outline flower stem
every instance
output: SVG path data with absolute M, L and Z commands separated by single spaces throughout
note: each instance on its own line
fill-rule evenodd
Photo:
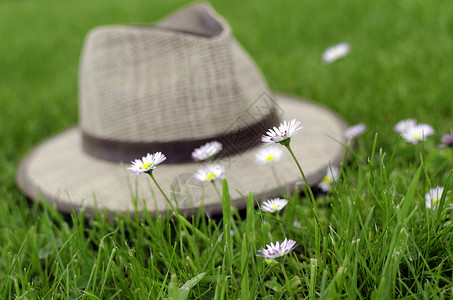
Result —
M 317 207 L 315 199 L 312 191 L 303 171 L 289 144 L 290 143 L 288 143 L 284 145 L 288 150 L 296 163 L 304 181 L 306 189 L 307 189 L 312 203 L 312 207 L 316 224 L 315 225 L 314 230 L 315 228 L 315 236 L 316 254 L 319 258 L 320 254 L 320 250 L 319 229 L 319 221 L 317 211 Z
M 274 177 L 278 185 L 279 189 L 282 189 L 283 191 L 283 186 L 282 186 L 278 176 L 277 177 L 277 173 L 274 165 L 272 165 L 270 166 Z
M 312 191 L 309 184 L 301 167 L 290 146 L 289 144 L 287 145 L 285 145 L 288 150 L 295 161 L 299 170 L 301 174 L 307 189 L 311 200 L 315 205 L 315 199 Z M 313 207 L 314 211 L 316 212 L 316 206 Z
M 282 273 L 285 279 L 285 282 L 288 283 L 290 282 L 290 280 L 286 272 L 283 262 L 279 262 L 279 265 L 280 263 Z M 286 284 L 285 286 L 288 293 L 290 295 L 292 292 L 291 288 L 289 284 Z M 295 298 L 291 296 L 290 299 L 294 299 Z
M 163 195 L 167 202 L 173 210 L 174 212 L 178 212 L 179 214 L 179 211 L 175 209 L 175 208 L 169 199 L 161 188 L 159 184 L 157 182 L 152 173 L 153 172 L 150 172 L 148 173 L 154 182 L 156 186 L 157 186 L 161 193 Z
M 279 226 L 280 229 L 283 234 L 285 233 L 284 227 L 283 227 L 281 219 L 279 214 L 278 213 L 279 212 L 275 212 L 277 213 L 276 218 L 277 222 L 278 222 Z
M 213 180 L 211 180 L 212 185 L 213 185 L 216 192 L 220 200 L 222 201 L 222 197 L 218 189 Z

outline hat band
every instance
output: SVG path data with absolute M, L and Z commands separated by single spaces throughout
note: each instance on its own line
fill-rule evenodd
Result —
M 167 158 L 166 163 L 184 163 L 193 162 L 191 154 L 194 150 L 208 142 L 216 140 L 222 143 L 223 149 L 219 156 L 226 157 L 242 153 L 260 143 L 262 134 L 279 122 L 279 118 L 275 109 L 272 109 L 261 121 L 245 127 L 235 129 L 214 137 L 193 140 L 172 142 L 127 142 L 101 138 L 93 136 L 86 132 L 82 131 L 82 140 L 83 150 L 90 155 L 105 160 L 119 162 L 128 162 L 141 157 L 148 153 L 161 152 L 165 154 Z

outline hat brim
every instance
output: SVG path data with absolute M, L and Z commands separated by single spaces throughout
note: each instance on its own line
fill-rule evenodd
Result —
M 130 177 L 131 172 L 127 170 L 128 164 L 101 160 L 87 155 L 82 149 L 81 130 L 77 127 L 73 127 L 43 142 L 30 152 L 20 163 L 16 178 L 18 185 L 30 198 L 36 201 L 42 197 L 63 212 L 69 213 L 86 209 L 85 215 L 93 215 L 96 209 L 109 213 L 125 213 L 132 212 L 136 209 L 162 213 L 171 208 L 146 174 Z M 294 118 L 300 121 L 303 129 L 291 139 L 291 146 L 303 169 L 308 181 L 311 186 L 319 183 L 325 174 L 329 164 L 338 165 L 344 155 L 346 140 L 342 133 L 348 127 L 340 117 L 328 109 L 312 102 L 290 96 L 275 94 L 275 99 L 283 114 L 281 120 L 290 120 Z M 225 177 L 228 181 L 232 202 L 240 209 L 246 207 L 246 199 L 242 198 L 252 191 L 260 201 L 292 190 L 296 184 L 302 184 L 299 170 L 288 152 L 281 146 L 285 150 L 281 160 L 274 164 L 274 173 L 269 166 L 255 164 L 255 154 L 261 148 L 261 144 L 245 152 L 220 161 L 226 168 Z M 176 195 L 180 210 L 189 214 L 194 214 L 202 203 L 206 212 L 214 214 L 221 213 L 222 204 L 212 185 L 208 183 L 191 183 L 186 180 L 201 167 L 199 163 L 168 164 L 164 162 L 153 171 L 156 179 L 168 195 Z M 188 184 L 186 187 L 197 189 L 190 195 L 181 197 L 175 194 L 175 184 Z

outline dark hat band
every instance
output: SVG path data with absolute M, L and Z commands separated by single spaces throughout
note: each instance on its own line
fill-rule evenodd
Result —
M 215 140 L 223 144 L 223 149 L 219 156 L 225 157 L 242 153 L 249 149 L 258 145 L 261 141 L 261 136 L 270 128 L 277 125 L 279 118 L 275 109 L 272 109 L 267 115 L 258 122 L 251 125 L 226 131 L 220 135 L 207 138 L 192 140 L 172 142 L 129 142 L 100 138 L 94 136 L 82 131 L 83 150 L 89 155 L 105 160 L 119 162 L 128 162 L 140 158 L 148 153 L 161 152 L 167 157 L 166 163 L 185 163 L 192 162 L 192 152 L 197 148 L 207 143 Z M 240 123 L 240 117 L 237 122 Z

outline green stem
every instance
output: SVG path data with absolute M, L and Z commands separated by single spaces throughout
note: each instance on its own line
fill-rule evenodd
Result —
M 175 212 L 179 212 L 179 211 L 175 209 L 175 208 L 169 199 L 161 188 L 159 184 L 157 182 L 152 173 L 153 172 L 147 172 L 150 176 L 154 182 L 156 186 L 157 186 L 161 193 L 163 195 L 167 202 L 173 210 Z
M 272 163 L 270 166 L 274 177 L 278 185 L 279 189 L 281 188 L 283 191 L 283 186 L 282 186 L 280 181 L 277 175 L 277 173 L 274 165 Z
M 276 212 L 277 216 L 276 214 L 276 219 L 279 225 L 279 227 L 282 233 L 284 234 L 285 232 L 284 227 L 283 227 L 279 213 L 280 212 Z
M 317 207 L 315 199 L 312 191 L 303 171 L 289 144 L 289 143 L 283 145 L 287 148 L 297 165 L 304 181 L 305 183 L 306 188 L 308 191 L 312 204 L 313 214 L 314 212 L 315 223 L 316 223 L 314 227 L 315 233 L 315 238 L 316 254 L 317 258 L 320 258 L 320 250 L 319 229 L 319 220 L 317 212 Z
M 301 174 L 307 189 L 309 193 L 310 198 L 313 203 L 313 209 L 315 213 L 316 217 L 317 215 L 316 210 L 315 199 L 312 191 L 309 184 L 301 167 L 291 148 L 289 144 L 287 145 L 285 145 L 288 150 L 296 163 L 299 170 Z
M 285 279 L 285 287 L 287 291 L 288 295 L 288 296 L 292 294 L 291 288 L 289 284 L 290 280 L 286 272 L 283 262 L 279 262 L 279 263 L 281 267 L 282 272 Z M 291 296 L 290 299 L 294 299 L 295 298 Z
M 220 200 L 222 201 L 222 197 L 218 189 L 213 180 L 211 180 L 212 185 L 213 185 L 216 192 Z

